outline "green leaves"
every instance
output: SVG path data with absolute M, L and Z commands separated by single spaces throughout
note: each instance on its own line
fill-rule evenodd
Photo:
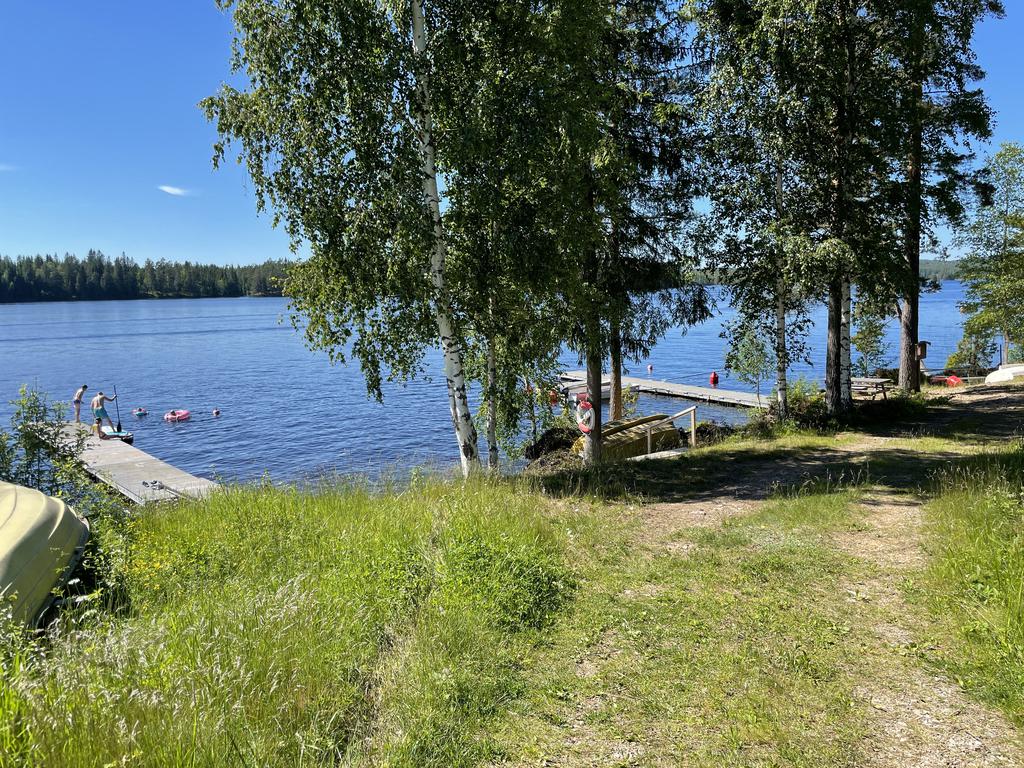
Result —
M 967 284 L 967 300 L 961 308 L 967 313 L 966 335 L 982 339 L 1002 333 L 1017 344 L 1024 339 L 1024 148 L 1015 143 L 1005 143 L 987 164 L 986 169 L 992 188 L 991 204 L 976 206 L 968 226 L 957 241 L 966 252 L 961 261 L 961 277 Z

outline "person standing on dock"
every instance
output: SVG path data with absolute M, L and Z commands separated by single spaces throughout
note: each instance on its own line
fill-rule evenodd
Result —
M 116 400 L 116 395 L 112 397 L 107 396 L 100 390 L 97 395 L 91 400 L 91 408 L 94 416 L 98 421 L 105 419 L 113 432 L 115 428 L 105 408 L 105 403 Z
M 83 384 L 75 393 L 73 399 L 73 403 L 75 418 L 75 423 L 80 423 L 80 413 L 82 401 L 88 388 L 86 384 Z

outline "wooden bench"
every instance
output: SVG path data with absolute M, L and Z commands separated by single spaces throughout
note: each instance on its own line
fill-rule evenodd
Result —
M 882 394 L 883 399 L 887 399 L 887 387 L 893 384 L 892 380 L 887 378 L 853 377 L 851 380 L 851 387 L 853 392 L 859 392 L 865 394 L 870 394 L 872 401 L 878 394 Z

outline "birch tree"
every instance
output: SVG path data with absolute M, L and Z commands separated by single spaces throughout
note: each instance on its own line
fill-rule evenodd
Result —
M 221 7 L 231 11 L 236 29 L 231 70 L 245 76 L 249 84 L 243 90 L 227 85 L 202 105 L 223 139 L 215 147 L 215 164 L 223 161 L 233 141 L 253 181 L 260 209 L 270 208 L 275 223 L 283 223 L 295 246 L 307 245 L 312 256 L 292 271 L 287 288 L 309 343 L 343 362 L 350 356 L 360 362 L 370 394 L 380 399 L 383 379 L 403 380 L 423 373 L 425 351 L 436 346 L 441 348 L 447 396 L 463 469 L 467 475 L 478 462 L 477 436 L 469 404 L 463 360 L 464 332 L 449 282 L 448 241 L 437 169 L 451 160 L 434 130 L 435 109 L 456 110 L 469 105 L 433 102 L 437 80 L 444 91 L 444 72 L 435 72 L 436 47 L 459 35 L 458 14 L 446 14 L 442 3 L 428 20 L 422 0 L 388 6 L 362 0 L 220 0 Z
M 813 28 L 818 22 L 813 5 L 796 0 L 757 7 L 743 2 L 709 3 L 698 16 L 701 39 L 708 56 L 708 79 L 702 102 L 708 137 L 705 158 L 713 228 L 709 240 L 710 258 L 726 277 L 732 299 L 741 317 L 733 337 L 740 338 L 754 327 L 758 333 L 771 326 L 778 416 L 786 418 L 789 363 L 806 355 L 807 301 L 821 294 L 816 273 L 826 261 L 813 255 L 821 240 L 822 189 L 814 177 L 820 163 L 822 110 L 816 94 L 820 51 Z
M 489 466 L 497 466 L 500 442 L 507 446 L 519 436 L 521 419 L 529 413 L 548 421 L 551 411 L 546 392 L 558 384 L 558 357 L 567 331 L 552 288 L 564 282 L 566 267 L 558 260 L 558 251 L 543 210 L 551 203 L 547 191 L 558 184 L 546 159 L 558 130 L 553 61 L 560 43 L 548 22 L 559 5 L 539 6 L 529 3 L 460 3 L 461 20 L 447 26 L 460 29 L 459 37 L 449 37 L 439 64 L 449 75 L 439 97 L 450 103 L 468 105 L 465 111 L 444 110 L 438 125 L 456 162 L 445 168 L 453 286 L 465 317 L 468 343 L 467 367 L 470 377 L 481 382 L 480 424 L 487 435 Z
M 885 57 L 879 23 L 872 3 L 861 0 L 786 0 L 757 4 L 742 0 L 716 0 L 703 6 L 702 15 L 712 48 L 712 73 L 708 99 L 712 123 L 712 157 L 727 156 L 722 176 L 713 176 L 712 197 L 733 226 L 733 274 L 739 284 L 738 299 L 755 321 L 759 315 L 774 314 L 777 352 L 783 351 L 786 341 L 783 300 L 793 297 L 827 302 L 825 390 L 829 413 L 839 416 L 852 406 L 849 335 L 851 283 L 890 279 L 895 267 L 891 245 L 891 135 L 884 121 L 895 76 Z M 786 274 L 786 242 L 798 259 L 789 269 L 801 277 L 788 295 L 779 277 Z M 778 390 L 783 391 L 786 354 L 776 354 Z

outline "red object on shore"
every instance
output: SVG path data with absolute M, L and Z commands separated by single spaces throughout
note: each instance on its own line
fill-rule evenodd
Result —
M 952 375 L 946 378 L 945 383 L 947 387 L 954 387 L 959 386 L 963 384 L 963 380 L 958 377 L 954 375 Z
M 709 377 L 709 381 L 712 388 L 717 388 L 719 381 L 719 377 L 717 371 L 713 371 Z
M 586 435 L 592 431 L 595 423 L 595 415 L 593 406 L 584 394 L 578 399 L 575 413 L 578 426 L 581 432 Z

